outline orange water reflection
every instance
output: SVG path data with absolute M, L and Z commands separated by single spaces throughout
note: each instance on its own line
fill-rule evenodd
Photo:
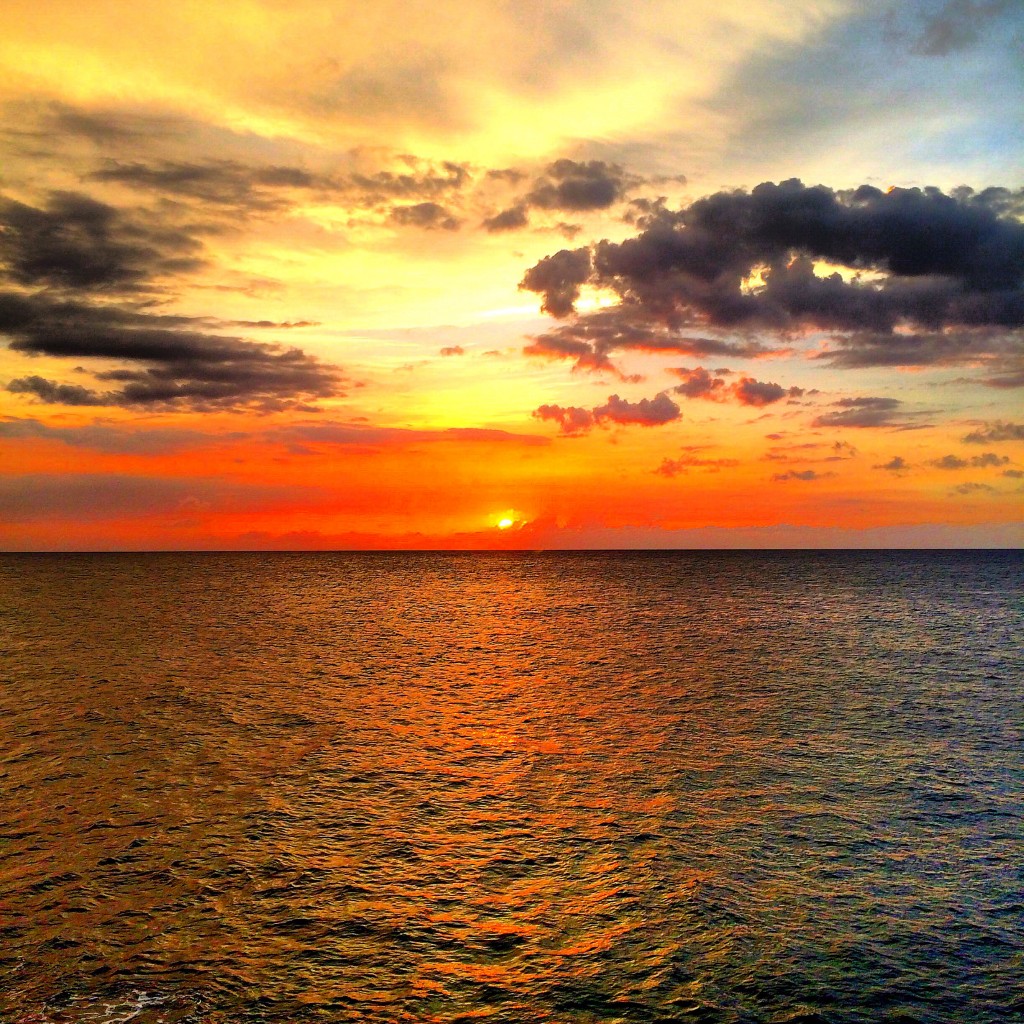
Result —
M 960 665 L 956 684 L 972 694 L 967 705 L 934 683 L 952 630 L 973 630 L 1005 658 L 993 620 L 964 619 L 962 595 L 928 593 L 941 631 L 920 619 L 913 578 L 887 590 L 868 564 L 861 607 L 851 612 L 850 584 L 823 568 L 786 589 L 784 562 L 760 564 L 756 580 L 742 561 L 601 556 L 333 556 L 51 561 L 11 579 L 21 591 L 4 606 L 9 686 L 2 694 L 7 783 L 17 802 L 4 836 L 8 857 L 0 881 L 16 960 L 5 960 L 7 1012 L 38 1006 L 46 1021 L 79 1021 L 84 1003 L 147 994 L 135 1021 L 380 1020 L 590 1021 L 608 1019 L 772 1020 L 810 1005 L 855 1004 L 863 987 L 903 984 L 922 941 L 946 949 L 941 919 L 958 908 L 965 869 L 991 901 L 1001 898 L 1005 865 L 1019 863 L 1019 834 L 977 824 L 986 806 L 1008 814 L 1000 757 L 924 735 L 914 685 L 964 738 L 980 727 L 996 743 L 1005 713 L 985 697 L 984 675 Z M 923 817 L 922 808 L 955 795 L 971 825 Z M 1005 602 L 992 612 L 1009 629 Z

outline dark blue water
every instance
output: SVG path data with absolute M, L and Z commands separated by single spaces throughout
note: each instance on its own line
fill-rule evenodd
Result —
M 1008 1022 L 1024 1020 L 1024 647 L 1021 552 L 708 553 L 0 555 L 0 1020 L 17 1024 L 312 1021 L 549 1022 Z

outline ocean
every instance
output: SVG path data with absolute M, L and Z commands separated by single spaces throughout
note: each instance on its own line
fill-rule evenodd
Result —
M 804 1024 L 1024 1022 L 1024 555 L 1020 552 L 868 552 L 301 553 L 0 555 L 0 1020 L 7 1024 L 254 1024 L 258 1022 L 731 1022 Z

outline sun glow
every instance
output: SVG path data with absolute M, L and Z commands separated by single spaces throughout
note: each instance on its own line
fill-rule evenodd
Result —
M 614 292 L 606 288 L 595 288 L 586 286 L 581 290 L 581 294 L 575 303 L 576 309 L 581 312 L 590 312 L 598 309 L 602 309 L 621 304 L 621 298 Z
M 524 520 L 521 513 L 514 508 L 507 508 L 502 511 L 493 513 L 490 520 L 494 527 L 501 531 L 506 531 L 514 527 L 521 526 Z

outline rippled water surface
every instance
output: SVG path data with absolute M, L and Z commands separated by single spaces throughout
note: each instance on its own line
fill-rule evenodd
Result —
M 0 1020 L 19 1024 L 356 1021 L 1004 1022 L 1024 1020 L 1024 657 L 1021 553 L 711 553 L 82 555 L 0 556 Z

